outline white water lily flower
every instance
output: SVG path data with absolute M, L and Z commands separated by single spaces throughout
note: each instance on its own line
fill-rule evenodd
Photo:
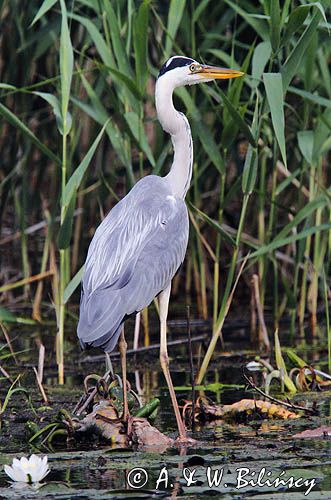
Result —
M 17 482 L 34 483 L 41 481 L 49 472 L 48 464 L 48 460 L 47 455 L 41 458 L 34 454 L 32 454 L 29 459 L 23 456 L 20 460 L 15 458 L 13 460 L 12 466 L 5 465 L 4 469 L 6 473 L 12 480 Z

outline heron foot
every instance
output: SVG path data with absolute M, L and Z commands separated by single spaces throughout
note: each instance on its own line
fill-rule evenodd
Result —
M 198 442 L 198 441 L 188 436 L 180 436 L 175 440 L 175 444 L 180 447 L 187 447 L 194 446 L 199 443 Z

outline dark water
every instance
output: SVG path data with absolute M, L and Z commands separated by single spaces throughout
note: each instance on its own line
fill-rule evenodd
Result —
M 97 353 L 79 354 L 74 339 L 66 344 L 66 385 L 64 389 L 58 387 L 56 381 L 56 368 L 52 354 L 52 337 L 43 331 L 41 335 L 46 345 L 46 370 L 44 381 L 51 402 L 48 408 L 37 410 L 38 417 L 32 415 L 25 399 L 17 395 L 10 402 L 10 408 L 4 414 L 0 436 L 0 498 L 113 499 L 165 498 L 190 499 L 200 498 L 263 499 L 331 499 L 331 439 L 298 440 L 291 437 L 296 433 L 308 428 L 330 425 L 330 392 L 299 394 L 295 399 L 302 404 L 315 400 L 319 408 L 319 416 L 290 421 L 260 420 L 244 424 L 214 423 L 197 428 L 193 436 L 199 441 L 196 446 L 187 450 L 172 448 L 162 453 L 150 450 L 122 449 L 97 444 L 54 447 L 52 451 L 42 448 L 38 450 L 31 448 L 25 433 L 25 420 L 45 418 L 60 407 L 72 410 L 82 391 L 83 377 L 89 373 L 104 373 L 104 361 L 92 358 Z M 206 384 L 224 383 L 234 386 L 204 393 L 214 402 L 226 404 L 253 397 L 253 392 L 245 391 L 241 370 L 242 363 L 254 358 L 254 353 L 246 349 L 244 331 L 240 328 L 228 335 L 225 353 L 215 357 L 206 378 Z M 128 356 L 129 378 L 132 386 L 140 385 L 145 402 L 156 396 L 162 400 L 155 426 L 172 437 L 176 437 L 176 425 L 164 379 L 159 366 L 157 349 L 134 356 Z M 13 457 L 32 453 L 48 454 L 51 471 L 39 489 L 28 486 L 20 489 L 11 485 L 2 469 L 3 464 L 12 462 Z M 180 387 L 190 385 L 187 343 L 169 347 L 174 385 Z M 8 366 L 11 374 L 22 372 L 22 385 L 31 389 L 35 409 L 44 406 L 37 391 L 31 366 L 26 363 L 24 367 Z M 36 363 L 37 355 L 31 331 L 27 334 L 17 331 L 15 350 L 31 349 L 19 355 L 19 359 Z M 301 355 L 308 360 L 325 359 L 325 350 L 319 353 L 303 344 Z M 265 484 L 267 478 L 272 483 L 277 477 L 297 483 L 292 488 Z M 191 399 L 190 390 L 177 390 L 178 400 Z M 173 328 L 169 340 L 185 337 L 183 330 Z M 223 474 L 219 485 L 210 484 L 217 471 Z M 7 382 L 1 382 L 0 398 L 2 402 L 8 386 Z M 113 358 L 114 368 L 119 373 L 118 358 Z M 325 370 L 324 363 L 315 362 L 315 366 Z M 193 335 L 201 334 L 202 328 L 193 329 Z M 191 486 L 189 484 L 189 474 L 193 474 Z M 197 342 L 194 349 L 197 364 Z M 256 479 L 260 473 L 260 483 Z M 310 494 L 304 494 L 311 488 Z

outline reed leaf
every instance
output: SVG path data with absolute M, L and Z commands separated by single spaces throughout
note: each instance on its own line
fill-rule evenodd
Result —
M 155 160 L 153 154 L 147 141 L 143 126 L 143 125 L 139 119 L 138 115 L 132 111 L 129 111 L 124 114 L 124 116 L 127 124 L 139 146 L 146 155 L 149 161 L 154 168 L 155 164 Z
M 40 19 L 56 4 L 58 0 L 44 0 L 33 20 L 31 23 L 30 27 L 31 27 Z
M 270 108 L 272 122 L 275 133 L 282 157 L 285 167 L 287 168 L 286 148 L 285 141 L 285 128 L 284 109 L 283 90 L 282 75 L 279 73 L 263 73 L 263 79 L 267 97 Z
M 271 46 L 269 41 L 265 41 L 257 45 L 254 51 L 252 61 L 252 76 L 253 80 L 251 84 L 254 90 L 258 85 L 265 67 L 267 63 L 270 58 L 271 52 Z
M 305 131 L 299 131 L 297 135 L 298 137 L 298 142 L 299 148 L 303 156 L 309 165 L 311 165 L 313 161 L 314 139 L 314 132 L 311 130 L 307 130 Z
M 251 259 L 270 253 L 276 249 L 306 238 L 317 233 L 331 229 L 331 222 L 325 223 L 318 226 L 311 227 L 304 230 L 300 232 L 287 237 L 281 239 L 277 238 L 273 240 L 270 244 L 261 246 L 257 251 L 251 253 L 249 258 Z
M 91 20 L 77 14 L 71 13 L 69 17 L 78 22 L 85 27 L 91 39 L 95 46 L 100 57 L 104 64 L 110 67 L 115 67 L 116 65 L 111 49 L 107 45 L 104 39 L 100 33 L 96 25 Z
M 144 0 L 140 5 L 137 16 L 134 18 L 133 27 L 133 41 L 135 57 L 136 80 L 140 93 L 144 90 L 148 76 L 147 58 L 148 36 L 148 31 L 149 9 L 150 0 Z
M 241 131 L 253 147 L 256 147 L 256 142 L 250 128 L 240 114 L 232 104 L 225 94 L 220 88 L 218 91 L 221 96 L 223 102 L 227 109 L 228 109 L 229 113 L 236 124 Z
M 200 141 L 204 149 L 210 160 L 221 174 L 225 174 L 225 166 L 224 161 L 219 151 L 219 149 L 211 133 L 204 124 L 200 121 L 194 121 L 194 128 L 198 135 Z
M 182 0 L 170 0 L 170 4 L 167 23 L 167 33 L 165 45 L 165 52 L 166 58 L 170 56 L 175 38 L 184 12 L 186 2 Z
M 0 103 L 0 114 L 13 126 L 17 129 L 28 139 L 32 142 L 46 155 L 53 161 L 57 164 L 61 164 L 61 160 L 46 146 L 42 143 L 28 127 L 11 111 L 7 107 Z
M 67 206 L 61 208 L 64 209 L 64 214 L 62 217 L 62 221 L 57 238 L 57 245 L 60 250 L 64 250 L 68 248 L 70 244 L 72 233 L 74 212 L 76 203 L 76 192 L 74 192 Z M 64 305 L 64 300 L 62 296 L 63 303 Z
M 278 335 L 278 331 L 276 328 L 274 336 L 275 348 L 275 353 L 276 363 L 277 367 L 280 372 L 283 379 L 286 387 L 290 392 L 295 393 L 297 392 L 296 388 L 294 384 L 288 375 L 285 363 L 282 354 Z
M 267 21 L 263 19 L 257 18 L 252 14 L 247 12 L 236 3 L 230 0 L 225 0 L 226 3 L 245 20 L 264 41 L 269 41 L 269 33 Z
M 83 275 L 84 269 L 84 265 L 83 265 L 67 285 L 64 292 L 64 301 L 66 304 L 71 297 L 80 284 Z
M 105 9 L 107 22 L 109 27 L 109 32 L 112 44 L 113 52 L 119 69 L 122 73 L 128 75 L 126 76 L 132 77 L 132 71 L 126 54 L 125 47 L 122 41 L 120 30 L 116 14 L 110 1 L 108 0 L 102 0 L 104 9 Z
M 92 106 L 90 106 L 73 97 L 72 100 L 77 106 L 90 116 L 98 123 L 103 126 L 104 124 L 108 120 L 109 116 L 103 104 L 93 88 L 86 78 L 84 76 L 82 72 L 80 76 L 85 89 L 89 98 L 90 98 Z M 121 133 L 117 125 L 111 120 L 109 120 L 106 129 L 106 133 L 112 145 L 118 156 L 129 171 L 131 167 L 130 159 L 127 156 L 124 141 Z
M 300 65 L 303 57 L 309 45 L 319 23 L 321 18 L 320 12 L 315 12 L 314 16 L 295 46 L 289 55 L 281 69 L 283 84 L 283 88 L 284 92 L 286 92 L 294 76 L 297 72 Z
M 33 320 L 28 318 L 23 318 L 16 315 L 7 309 L 1 306 L 0 307 L 0 322 L 7 323 L 15 323 L 29 325 L 34 325 L 37 323 Z
M 66 6 L 64 0 L 60 0 L 62 17 L 61 27 L 60 50 L 60 65 L 61 87 L 61 102 L 62 124 L 62 134 L 66 135 L 70 132 L 71 121 L 68 117 L 68 108 L 70 96 L 70 90 L 73 71 L 73 51 L 70 36 L 68 25 L 68 20 Z
M 235 241 L 222 227 L 218 222 L 211 218 L 191 203 L 188 201 L 186 202 L 190 209 L 194 211 L 199 217 L 210 225 L 219 232 L 224 239 L 226 241 L 232 246 L 236 246 L 236 242 Z
M 270 39 L 272 48 L 274 53 L 276 53 L 279 47 L 280 39 L 281 22 L 280 13 L 280 9 L 279 0 L 271 0 L 270 5 Z
M 64 133 L 64 129 L 61 109 L 61 105 L 58 99 L 55 95 L 48 93 L 36 91 L 32 94 L 39 96 L 51 105 L 53 112 L 55 116 L 58 129 L 62 136 Z M 66 120 L 68 131 L 70 130 L 72 122 L 71 114 L 67 110 L 67 115 Z
M 307 17 L 310 8 L 305 5 L 300 5 L 291 12 L 288 19 L 285 30 L 284 34 L 281 41 L 282 46 L 284 46 L 288 43 L 291 38 L 293 34 L 295 34 L 298 30 L 303 24 Z
M 331 100 L 304 90 L 290 86 L 288 90 L 290 92 L 294 94 L 298 95 L 314 104 L 331 109 Z
M 244 195 L 249 195 L 253 192 L 255 185 L 257 176 L 258 160 L 258 156 L 257 147 L 251 146 L 253 145 L 249 143 L 243 170 L 242 183 L 242 190 Z M 259 108 L 258 103 L 258 95 L 256 101 L 253 119 L 252 126 L 252 133 L 255 135 L 256 145 L 258 141 L 258 112 Z
M 71 201 L 73 196 L 77 191 L 82 181 L 84 175 L 88 168 L 98 146 L 103 136 L 109 122 L 110 118 L 105 122 L 102 128 L 98 135 L 89 149 L 82 161 L 71 176 L 65 187 L 65 190 L 63 195 L 62 204 L 66 207 L 68 207 Z

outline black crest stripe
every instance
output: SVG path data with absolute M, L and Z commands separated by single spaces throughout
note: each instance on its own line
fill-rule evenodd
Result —
M 195 62 L 194 60 L 189 58 L 183 57 L 174 57 L 170 63 L 170 64 L 165 63 L 160 70 L 158 77 L 162 76 L 162 75 L 171 70 L 177 67 L 183 67 Z

